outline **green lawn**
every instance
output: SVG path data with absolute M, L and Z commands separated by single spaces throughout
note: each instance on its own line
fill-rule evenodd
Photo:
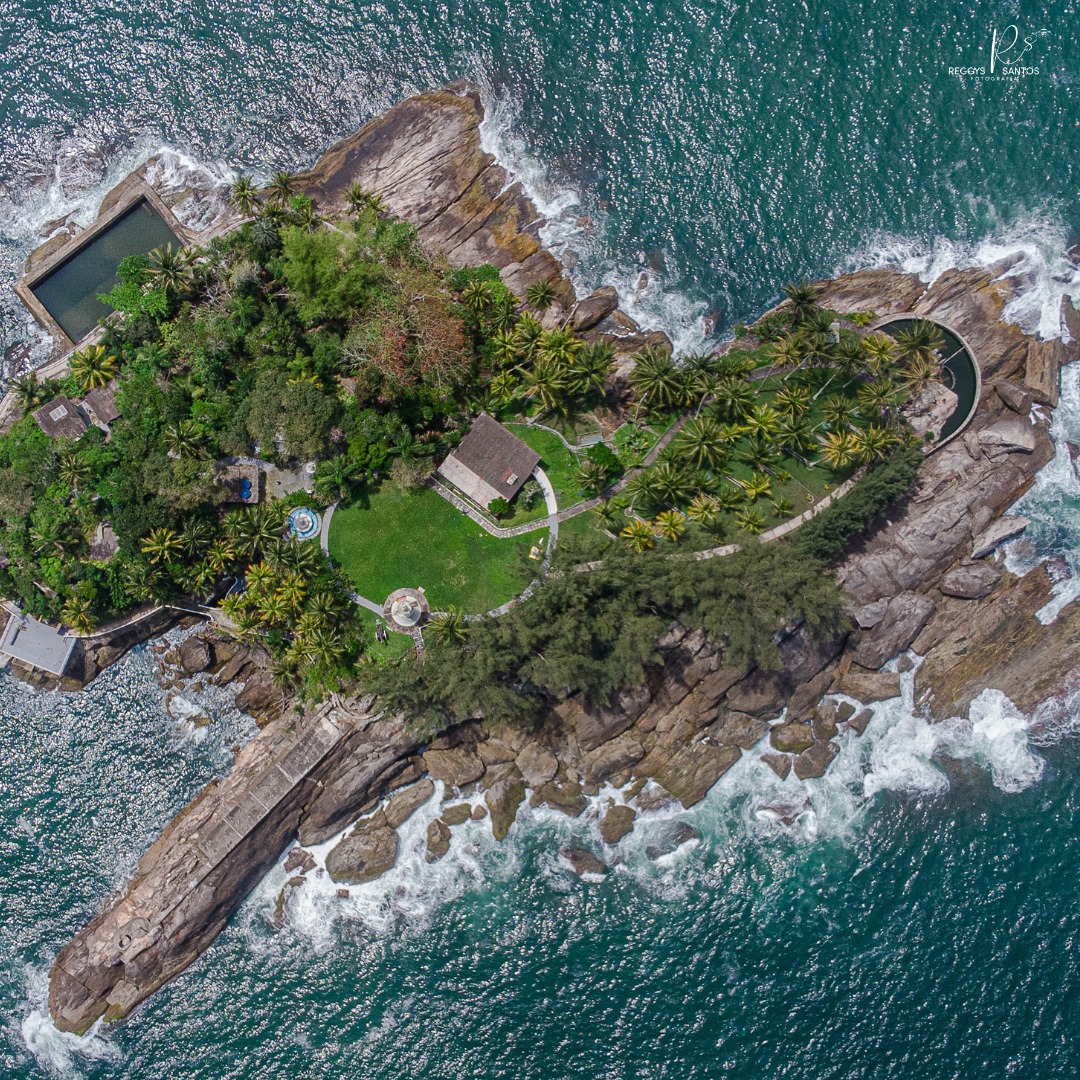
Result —
M 511 423 L 505 426 L 515 435 L 541 456 L 540 464 L 554 488 L 560 509 L 566 508 L 584 498 L 576 479 L 577 460 L 558 437 L 545 430 L 521 424 Z M 545 508 L 531 516 L 539 516 L 547 513 Z
M 546 533 L 540 530 L 518 539 L 501 540 L 491 536 L 429 488 L 421 488 L 405 494 L 385 483 L 379 491 L 363 497 L 351 506 L 337 508 L 331 522 L 328 547 L 333 558 L 366 597 L 380 604 L 391 591 L 401 587 L 424 587 L 433 611 L 456 606 L 472 614 L 490 610 L 518 594 L 531 580 L 538 564 L 526 559 L 529 548 Z

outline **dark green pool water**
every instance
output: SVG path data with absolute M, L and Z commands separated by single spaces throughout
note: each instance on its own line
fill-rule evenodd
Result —
M 32 289 L 34 293 L 72 341 L 78 342 L 111 310 L 98 299 L 99 294 L 109 292 L 118 281 L 117 270 L 121 261 L 130 255 L 147 253 L 156 247 L 169 243 L 178 244 L 178 239 L 157 211 L 145 201 L 140 201 L 76 254 Z

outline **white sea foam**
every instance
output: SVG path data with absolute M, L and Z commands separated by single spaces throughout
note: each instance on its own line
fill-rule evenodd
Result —
M 1027 214 L 1011 224 L 1002 223 L 993 235 L 974 241 L 959 241 L 938 237 L 929 242 L 890 234 L 880 234 L 864 249 L 847 261 L 840 271 L 869 267 L 895 267 L 918 276 L 929 285 L 949 269 L 984 268 L 1005 264 L 1000 276 L 1008 278 L 1015 288 L 1015 295 L 1004 310 L 1003 317 L 1029 333 L 1036 333 L 1043 339 L 1061 338 L 1069 341 L 1069 335 L 1061 316 L 1062 297 L 1067 296 L 1080 306 L 1080 268 L 1067 257 L 1068 228 L 1058 215 L 1049 212 Z
M 53 1022 L 47 1007 L 48 973 L 43 969 L 28 968 L 26 972 L 27 1001 L 31 1008 L 21 1021 L 20 1030 L 22 1041 L 41 1069 L 51 1076 L 70 1078 L 84 1076 L 77 1065 L 84 1063 L 105 1062 L 116 1064 L 123 1060 L 120 1050 L 104 1033 L 102 1021 L 98 1021 L 82 1036 L 60 1031 Z
M 612 285 L 618 293 L 621 309 L 646 330 L 662 330 L 671 338 L 677 356 L 705 349 L 708 335 L 705 319 L 707 305 L 670 286 L 662 273 L 622 261 L 603 243 L 604 213 L 592 207 L 586 216 L 581 195 L 571 185 L 553 176 L 551 169 L 531 154 L 524 139 L 517 133 L 521 105 L 505 90 L 497 92 L 481 79 L 485 116 L 480 126 L 481 148 L 493 155 L 512 180 L 520 182 L 544 220 L 538 237 L 566 266 L 578 296 L 586 295 L 600 285 Z

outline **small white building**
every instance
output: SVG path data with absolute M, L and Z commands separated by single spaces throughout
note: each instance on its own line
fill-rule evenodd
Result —
M 485 412 L 478 417 L 461 443 L 439 466 L 437 473 L 478 505 L 487 508 L 493 500 L 500 497 L 510 502 L 533 472 L 540 461 L 539 455 Z

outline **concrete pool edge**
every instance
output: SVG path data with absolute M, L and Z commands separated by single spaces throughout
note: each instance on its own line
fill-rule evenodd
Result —
M 161 218 L 180 246 L 186 246 L 193 238 L 153 188 L 140 177 L 132 176 L 118 186 L 123 190 L 114 189 L 103 200 L 97 217 L 92 224 L 34 263 L 34 256 L 48 241 L 30 254 L 26 263 L 33 266 L 13 286 L 13 290 L 35 319 L 53 338 L 59 352 L 69 351 L 90 340 L 98 330 L 95 326 L 77 341 L 70 337 L 32 290 L 75 257 L 141 202 L 146 202 Z

